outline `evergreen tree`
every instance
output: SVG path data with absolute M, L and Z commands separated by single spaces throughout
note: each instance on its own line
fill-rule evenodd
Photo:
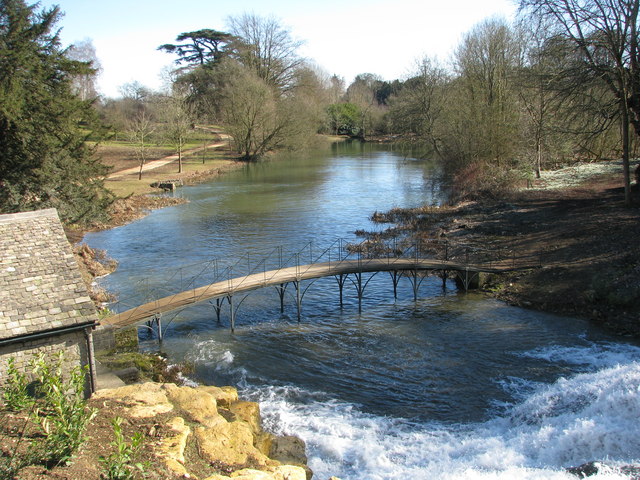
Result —
M 22 0 L 0 0 L 0 211 L 7 213 L 51 207 L 56 207 L 64 223 L 80 223 L 106 216 L 106 208 L 113 198 L 103 185 L 103 179 L 108 170 L 95 158 L 93 150 L 87 143 L 96 114 L 90 102 L 82 100 L 72 92 L 72 78 L 92 70 L 90 64 L 69 59 L 61 47 L 58 32 L 54 28 L 61 14 L 57 7 L 36 12 L 37 4 L 29 6 Z

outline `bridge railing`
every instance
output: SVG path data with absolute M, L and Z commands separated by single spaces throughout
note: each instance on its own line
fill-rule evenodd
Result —
M 523 256 L 516 257 L 512 251 L 460 244 L 444 239 L 432 239 L 415 242 L 394 237 L 388 238 L 367 239 L 359 242 L 350 242 L 344 239 L 337 239 L 327 246 L 320 248 L 312 240 L 296 250 L 287 250 L 280 245 L 264 253 L 248 252 L 230 262 L 215 258 L 175 268 L 166 267 L 148 271 L 134 286 L 130 295 L 118 297 L 116 302 L 110 305 L 110 309 L 119 312 L 155 300 L 220 282 L 228 282 L 230 291 L 242 287 L 244 283 L 262 276 L 265 284 L 276 274 L 284 269 L 295 269 L 296 276 L 301 276 L 319 263 L 325 263 L 337 269 L 345 261 L 358 261 L 364 266 L 368 261 L 384 259 L 391 263 L 400 259 L 430 259 L 455 262 L 459 264 L 493 268 L 513 268 L 526 262 L 535 263 L 535 259 Z

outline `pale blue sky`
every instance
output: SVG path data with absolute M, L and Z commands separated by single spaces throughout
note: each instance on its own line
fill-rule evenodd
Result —
M 118 86 L 134 80 L 155 89 L 162 86 L 161 71 L 172 63 L 173 56 L 156 50 L 160 44 L 173 42 L 180 32 L 209 28 L 225 31 L 227 17 L 247 12 L 265 16 L 273 16 L 290 29 L 294 38 L 306 41 L 300 53 L 313 61 L 330 74 L 336 74 L 345 78 L 347 84 L 359 73 L 375 73 L 388 80 L 406 77 L 412 70 L 416 60 L 427 54 L 447 60 L 463 34 L 479 21 L 492 16 L 512 17 L 516 9 L 512 0 L 422 0 L 334 0 L 312 1 L 276 0 L 268 2 L 256 0 L 102 0 L 41 0 L 43 6 L 59 5 L 65 15 L 60 24 L 65 45 L 88 38 L 92 40 L 103 68 L 99 81 L 99 89 L 105 96 L 118 96 Z

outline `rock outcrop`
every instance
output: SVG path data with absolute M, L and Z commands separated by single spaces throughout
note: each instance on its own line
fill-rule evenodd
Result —
M 305 444 L 300 438 L 288 436 L 279 437 L 262 430 L 259 405 L 253 402 L 239 401 L 237 391 L 231 387 L 180 387 L 173 384 L 145 383 L 98 391 L 92 398 L 113 408 L 121 409 L 123 415 L 133 418 L 153 418 L 161 427 L 164 433 L 162 441 L 156 453 L 158 460 L 164 463 L 168 471 L 184 478 L 198 478 L 189 468 L 187 451 L 197 452 L 201 463 L 211 464 L 211 474 L 204 480 L 309 480 L 313 474 L 306 465 Z

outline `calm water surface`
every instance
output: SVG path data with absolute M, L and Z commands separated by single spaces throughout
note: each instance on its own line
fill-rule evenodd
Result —
M 345 304 L 340 308 L 336 281 L 327 278 L 305 286 L 302 321 L 297 323 L 295 304 L 289 292 L 283 314 L 275 289 L 263 289 L 241 299 L 235 335 L 229 332 L 227 310 L 218 324 L 212 304 L 204 304 L 164 317 L 169 324 L 163 348 L 172 361 L 194 361 L 197 381 L 238 386 L 245 396 L 261 402 L 266 426 L 278 433 L 295 433 L 305 439 L 312 469 L 320 480 L 335 475 L 344 479 L 443 478 L 568 478 L 562 467 L 605 458 L 613 465 L 628 463 L 640 457 L 639 346 L 608 336 L 585 322 L 515 308 L 474 294 L 464 294 L 436 279 L 424 281 L 416 303 L 409 284 L 401 282 L 398 299 L 394 301 L 390 277 L 379 273 L 369 283 L 360 314 L 353 287 L 345 286 Z M 442 202 L 444 196 L 439 166 L 435 162 L 420 160 L 391 147 L 354 144 L 339 144 L 326 152 L 251 165 L 210 183 L 179 190 L 190 203 L 157 211 L 134 224 L 86 236 L 89 245 L 105 249 L 120 262 L 118 271 L 102 280 L 103 286 L 118 294 L 124 308 L 187 286 L 195 272 L 211 273 L 214 259 L 255 259 L 276 251 L 279 245 L 292 252 L 311 242 L 317 252 L 341 238 L 354 241 L 354 230 L 379 228 L 368 220 L 374 211 Z M 141 330 L 143 348 L 156 349 L 157 343 Z

